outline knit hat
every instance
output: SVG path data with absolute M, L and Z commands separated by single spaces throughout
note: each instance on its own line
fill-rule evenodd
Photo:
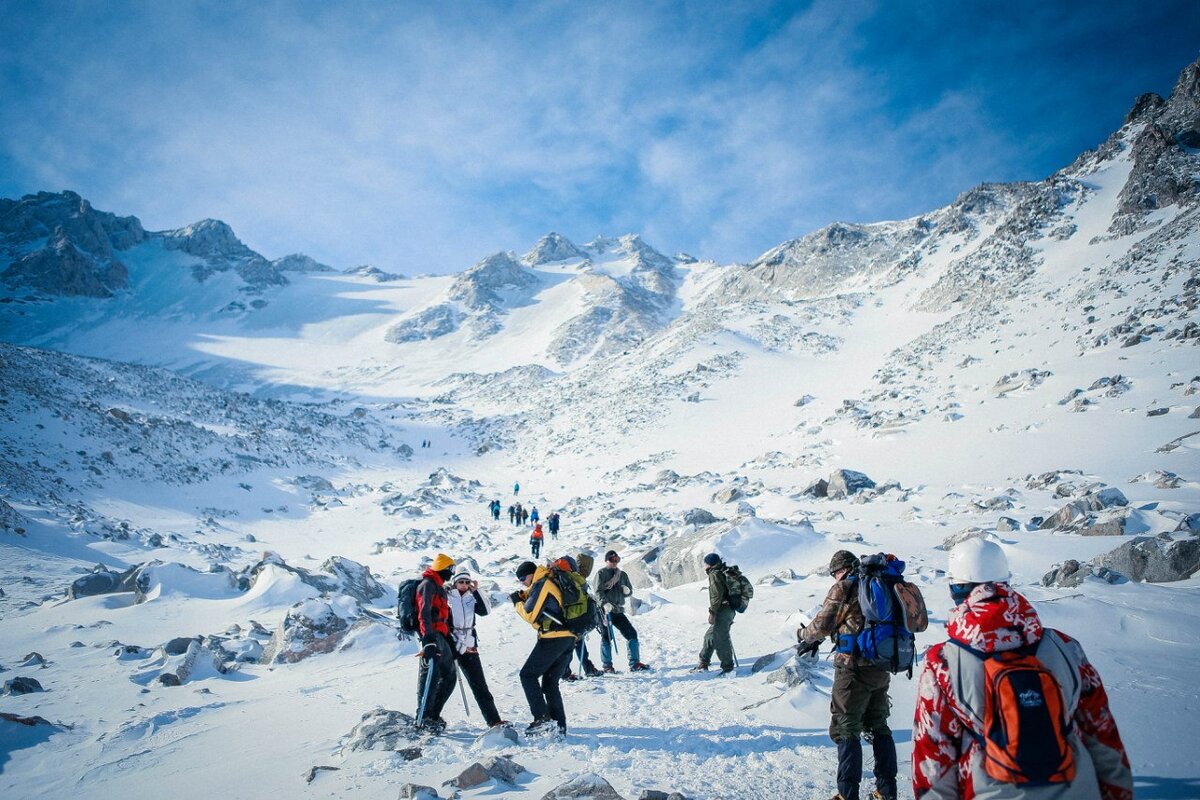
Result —
M 457 572 L 452 578 L 452 582 L 456 583 L 461 580 L 471 581 L 471 576 L 468 570 L 462 569 Z
M 831 576 L 843 569 L 856 570 L 860 564 L 859 559 L 850 552 L 846 550 L 839 550 L 832 555 L 829 567 L 829 573 Z
M 707 567 L 711 567 L 721 563 L 721 558 L 716 552 L 707 554 L 702 561 Z
M 516 568 L 516 577 L 521 580 L 535 572 L 537 568 L 535 563 L 531 561 L 524 561 Z
M 617 551 L 609 549 L 605 554 L 604 559 L 606 562 L 618 557 Z
M 449 556 L 443 553 L 439 553 L 434 559 L 432 565 L 432 569 L 436 572 L 440 572 L 444 570 L 453 568 L 455 565 L 455 560 Z

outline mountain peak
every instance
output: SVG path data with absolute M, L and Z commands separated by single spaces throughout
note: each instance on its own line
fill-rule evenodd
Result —
M 586 254 L 577 246 L 567 238 L 555 232 L 551 232 L 541 238 L 525 256 L 523 260 L 530 266 L 535 266 L 578 258 L 586 258 Z

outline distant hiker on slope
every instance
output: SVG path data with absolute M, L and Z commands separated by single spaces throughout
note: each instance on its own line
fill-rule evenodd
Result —
M 536 523 L 540 521 L 540 514 L 535 504 L 532 509 L 530 513 L 530 521 L 536 524 Z
M 478 584 L 467 571 L 462 570 L 453 576 L 453 586 L 447 589 L 447 599 L 451 614 L 452 629 L 455 646 L 455 656 L 487 725 L 493 727 L 504 723 L 499 714 L 485 677 L 479 653 L 476 629 L 476 616 L 485 616 L 490 612 L 487 603 L 478 589 Z
M 721 674 L 734 673 L 735 666 L 731 636 L 731 629 L 736 613 L 729 604 L 724 564 L 719 555 L 715 553 L 708 553 L 703 560 L 708 578 L 708 626 L 699 656 L 699 662 L 692 672 L 703 672 L 709 669 L 711 658 L 715 650 L 720 662 Z
M 538 524 L 534 526 L 530 538 L 530 542 L 532 557 L 536 560 L 539 556 L 544 537 L 542 526 Z
M 420 639 L 422 646 L 418 683 L 418 709 L 424 696 L 428 672 L 433 670 L 424 712 L 422 728 L 438 734 L 446 727 L 440 713 L 457 684 L 454 662 L 454 646 L 450 638 L 450 610 L 443 586 L 453 573 L 454 560 L 447 555 L 439 553 L 430 567 L 423 572 L 421 581 L 417 588 L 417 605 Z
M 615 673 L 612 656 L 612 637 L 616 628 L 627 641 L 628 664 L 631 671 L 649 670 L 649 666 L 640 661 L 639 641 L 637 631 L 624 613 L 625 600 L 632 594 L 632 587 L 628 575 L 619 567 L 620 557 L 614 550 L 609 550 L 605 555 L 606 566 L 599 570 L 595 578 L 594 587 L 605 614 L 604 623 L 601 627 L 601 658 L 603 672 Z
M 508 516 L 511 524 L 516 524 L 517 516 L 516 506 L 511 504 L 508 508 Z
M 1100 798 L 1104 800 L 1132 800 L 1134 791 L 1132 771 L 1099 674 L 1077 642 L 1057 630 L 1044 628 L 1029 602 L 1009 586 L 1010 573 L 1004 549 L 992 542 L 975 537 L 955 546 L 949 556 L 950 593 L 956 605 L 947 622 L 949 641 L 929 648 L 918 684 L 918 696 L 913 731 L 913 789 L 916 798 L 1056 798 Z
M 560 680 L 572 655 L 576 638 L 565 626 L 562 593 L 550 576 L 550 568 L 527 561 L 518 566 L 515 574 L 527 589 L 513 592 L 510 597 L 518 613 L 537 630 L 537 642 L 519 673 L 521 684 L 534 719 L 526 729 L 526 734 L 537 735 L 555 732 L 566 733 L 566 717 L 559 685 Z
M 838 749 L 837 790 L 836 800 L 858 800 L 862 774 L 862 746 L 860 737 L 864 736 L 871 742 L 875 761 L 874 773 L 876 790 L 871 797 L 892 800 L 896 798 L 897 759 L 894 741 L 888 724 L 890 672 L 869 662 L 856 653 L 853 644 L 866 625 L 859 600 L 858 581 L 859 559 L 847 550 L 839 550 L 832 556 L 828 571 L 835 581 L 813 621 L 796 632 L 801 643 L 813 645 L 830 636 L 836 636 L 835 674 L 831 693 L 831 719 L 829 734 Z
M 514 496 L 515 496 L 519 495 L 520 487 L 520 486 L 519 482 L 515 482 L 514 485 L 513 490 Z
M 529 511 L 520 506 L 518 506 L 521 516 L 521 524 L 524 525 L 528 524 L 530 516 Z
M 490 509 L 493 519 L 497 521 L 500 519 L 501 504 L 498 499 L 494 499 L 490 505 Z
M 548 529 L 551 535 L 552 539 L 557 539 L 560 526 L 560 516 L 558 511 L 553 511 L 547 519 L 548 525 Z

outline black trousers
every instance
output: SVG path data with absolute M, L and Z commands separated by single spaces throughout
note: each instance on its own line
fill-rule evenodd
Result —
M 519 673 L 520 681 L 535 722 L 548 717 L 554 719 L 562 730 L 566 730 L 566 717 L 559 685 L 560 680 L 573 654 L 576 640 L 573 636 L 540 638 Z
M 417 708 L 419 713 L 428 673 L 432 665 L 434 671 L 424 715 L 425 719 L 440 717 L 443 708 L 456 687 L 456 672 L 454 664 L 454 647 L 443 634 L 435 633 L 437 652 L 432 659 L 422 657 L 418 676 L 417 695 Z
M 837 780 L 839 792 L 849 800 L 857 797 L 862 775 L 862 747 L 860 736 L 866 737 L 871 743 L 875 761 L 874 775 L 877 789 L 884 798 L 896 798 L 898 765 L 894 740 L 888 727 L 890 674 L 883 669 L 855 664 L 836 666 L 831 696 L 831 716 L 830 735 L 837 745 L 839 761 Z
M 458 653 L 457 662 L 483 716 L 486 723 L 490 726 L 496 725 L 501 719 L 485 677 L 479 653 Z

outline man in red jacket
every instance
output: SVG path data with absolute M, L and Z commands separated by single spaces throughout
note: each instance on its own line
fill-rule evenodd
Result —
M 1003 549 L 989 540 L 974 538 L 956 545 L 949 557 L 949 577 L 955 606 L 946 625 L 951 640 L 929 648 L 919 682 L 913 733 L 913 789 L 916 798 L 1063 800 L 1070 798 L 1099 798 L 1103 800 L 1133 800 L 1133 781 L 1131 769 L 1098 672 L 1088 661 L 1079 643 L 1056 630 L 1044 628 L 1029 602 L 1009 586 L 1010 572 Z M 1004 723 L 1006 736 L 994 735 L 998 721 Z M 1043 770 L 1045 774 L 1030 776 L 1029 769 Z
M 454 645 L 451 639 L 450 611 L 444 586 L 452 575 L 455 561 L 447 555 L 439 553 L 430 567 L 424 571 L 416 593 L 420 640 L 422 645 L 421 660 L 418 679 L 418 709 L 424 695 L 428 671 L 433 668 L 434 673 L 429 689 L 422 725 L 429 732 L 440 733 L 447 723 L 441 718 L 441 711 L 456 687 L 456 671 L 454 659 Z

